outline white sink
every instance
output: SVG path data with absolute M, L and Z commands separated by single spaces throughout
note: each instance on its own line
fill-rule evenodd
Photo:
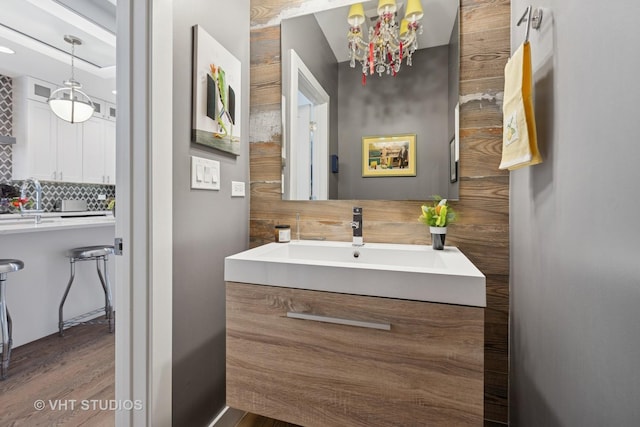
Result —
M 353 294 L 486 307 L 485 277 L 466 257 L 458 248 L 446 246 L 443 251 L 434 251 L 430 246 L 368 243 L 361 247 L 353 247 L 350 242 L 316 241 L 293 241 L 289 243 L 271 243 L 225 258 L 225 281 L 249 283 Z

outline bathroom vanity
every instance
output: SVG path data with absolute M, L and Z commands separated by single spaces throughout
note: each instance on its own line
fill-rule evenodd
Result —
M 433 251 L 427 246 L 368 244 L 359 249 L 342 242 L 300 242 L 262 246 L 227 258 L 225 263 L 227 326 L 227 406 L 305 426 L 368 426 L 483 425 L 484 277 L 457 248 L 446 247 L 444 251 Z M 458 301 L 456 286 L 478 296 L 462 302 L 446 303 L 446 297 Z M 444 287 L 438 286 L 438 280 L 448 284 Z

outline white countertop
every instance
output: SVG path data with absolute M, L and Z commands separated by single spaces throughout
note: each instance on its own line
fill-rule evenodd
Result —
M 79 211 L 57 212 L 45 212 L 40 215 L 44 218 L 66 217 L 103 216 L 112 216 L 112 211 L 108 210 L 103 210 L 101 211 Z M 19 212 L 15 213 L 0 214 L 0 224 L 5 220 L 9 220 L 20 219 L 24 218 Z
M 3 214 L 0 218 L 0 235 L 61 230 L 70 229 L 101 227 L 115 226 L 115 218 L 109 211 L 107 216 L 104 211 L 98 213 L 94 212 L 57 212 L 43 213 L 41 223 L 36 224 L 33 217 L 23 217 L 19 214 Z M 90 216 L 77 217 L 79 215 L 88 215 Z
M 447 246 L 442 250 L 433 250 L 431 246 L 398 244 L 369 243 L 355 248 L 350 242 L 316 241 L 293 241 L 289 243 L 270 243 L 225 258 L 225 281 L 295 288 L 330 292 L 453 304 L 481 307 L 486 307 L 486 278 L 458 248 Z

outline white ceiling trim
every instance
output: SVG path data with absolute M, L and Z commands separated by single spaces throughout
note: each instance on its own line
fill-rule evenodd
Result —
M 51 0 L 27 0 L 28 2 L 46 12 L 88 33 L 115 48 L 116 46 L 116 36 L 103 28 L 83 18 L 64 6 Z
M 15 43 L 59 61 L 71 66 L 71 55 L 34 39 L 25 35 L 0 25 L 0 36 Z M 85 71 L 102 78 L 115 78 L 116 73 L 115 71 L 116 67 L 112 66 L 101 68 L 96 66 L 77 57 L 74 64 L 75 68 Z

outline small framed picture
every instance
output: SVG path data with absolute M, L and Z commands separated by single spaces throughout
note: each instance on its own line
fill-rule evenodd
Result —
M 416 134 L 403 134 L 401 135 L 379 136 L 370 136 L 362 138 L 362 177 L 385 177 L 416 176 Z
M 449 144 L 450 153 L 450 182 L 453 183 L 457 182 L 458 178 L 458 161 L 456 161 L 455 138 L 452 138 Z

